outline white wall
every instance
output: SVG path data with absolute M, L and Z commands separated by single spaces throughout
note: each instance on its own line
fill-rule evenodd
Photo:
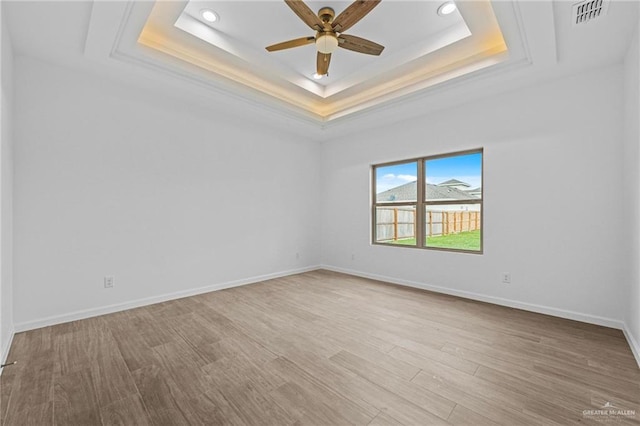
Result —
M 626 318 L 627 336 L 635 350 L 636 356 L 640 365 L 640 219 L 640 97 L 639 34 L 637 29 L 627 54 L 624 65 L 625 108 L 623 181 L 624 185 L 624 193 L 628 195 L 625 200 L 625 222 L 631 224 L 625 233 L 628 244 L 626 279 L 629 284 L 629 295 L 627 299 L 627 313 Z
M 13 53 L 8 31 L 3 21 L 1 10 L 4 5 L 0 4 L 1 47 L 0 72 L 1 76 L 0 103 L 0 214 L 0 237 L 1 241 L 0 250 L 0 361 L 4 362 L 13 333 L 13 307 L 12 254 L 12 187 L 13 183 L 12 152 L 12 137 L 13 119 L 12 115 L 13 99 Z
M 384 128 L 361 132 L 357 136 L 334 140 L 323 145 L 322 170 L 323 184 L 323 263 L 331 268 L 412 285 L 441 287 L 442 291 L 620 327 L 627 289 L 620 270 L 625 258 L 621 242 L 622 194 L 621 188 L 622 108 L 622 67 L 614 66 L 478 101 Z M 370 164 L 475 148 L 484 147 L 484 255 L 477 255 L 370 245 Z M 500 284 L 500 275 L 502 271 L 512 273 L 512 285 Z
M 131 88 L 98 77 L 61 68 L 32 59 L 16 57 L 14 242 L 15 322 L 19 330 L 111 309 L 109 305 L 125 306 L 132 301 L 192 290 L 201 287 L 241 282 L 316 265 L 319 261 L 318 195 L 320 146 L 285 133 L 253 124 L 250 118 L 228 118 L 160 95 Z M 115 288 L 103 289 L 103 276 L 114 275 Z

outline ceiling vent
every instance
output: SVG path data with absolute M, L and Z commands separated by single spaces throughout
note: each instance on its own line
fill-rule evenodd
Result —
M 581 2 L 574 4 L 572 8 L 572 26 L 582 25 L 595 20 L 606 15 L 608 8 L 609 0 L 586 0 Z

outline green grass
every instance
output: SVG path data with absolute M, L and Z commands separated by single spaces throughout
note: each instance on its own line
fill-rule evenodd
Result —
M 474 230 L 476 231 L 463 232 L 456 234 L 451 234 L 444 236 L 427 237 L 426 247 L 443 248 L 480 251 L 480 230 Z M 393 244 L 404 245 L 410 245 L 415 246 L 416 242 L 415 238 L 410 238 L 390 242 Z

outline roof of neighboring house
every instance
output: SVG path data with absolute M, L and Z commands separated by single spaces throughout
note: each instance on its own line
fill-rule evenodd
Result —
M 477 197 L 466 192 L 467 191 L 460 190 L 456 188 L 444 186 L 439 185 L 427 184 L 427 200 L 447 200 L 451 199 L 458 200 L 473 199 L 477 199 Z
M 465 192 L 470 193 L 480 193 L 482 191 L 482 187 L 477 187 L 477 188 L 466 190 L 465 191 Z
M 470 185 L 466 183 L 456 179 L 452 179 L 448 180 L 437 185 L 440 186 L 461 186 L 470 187 Z
M 417 180 L 382 192 L 377 194 L 377 202 L 410 201 L 415 201 L 417 193 Z M 431 184 L 427 184 L 427 199 L 432 201 L 435 200 L 462 200 L 477 199 L 478 197 L 456 188 Z
M 407 201 L 415 201 L 417 196 L 417 180 L 382 192 L 377 194 L 377 201 L 380 202 Z

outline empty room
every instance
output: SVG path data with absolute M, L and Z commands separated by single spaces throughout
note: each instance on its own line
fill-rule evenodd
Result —
M 299 425 L 640 425 L 640 2 L 633 0 L 113 0 L 1 0 L 0 5 L 0 425 L 18 425 Z

